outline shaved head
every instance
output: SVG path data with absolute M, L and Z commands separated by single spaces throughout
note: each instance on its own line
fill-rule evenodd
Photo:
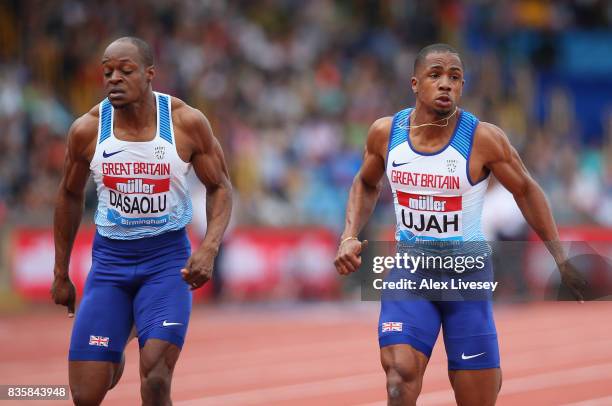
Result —
M 148 67 L 154 65 L 154 59 L 152 50 L 149 44 L 145 41 L 137 37 L 129 36 L 125 36 L 127 37 L 122 37 L 114 41 L 111 45 L 114 43 L 125 42 L 129 42 L 137 48 L 141 61 L 144 67 Z
M 461 68 L 464 68 L 463 62 L 458 52 L 454 48 L 447 44 L 441 43 L 437 43 L 425 47 L 420 50 L 415 59 L 414 64 L 413 70 L 413 74 L 416 74 L 417 71 L 423 64 L 428 55 L 434 53 L 449 53 L 457 55 L 461 64 Z

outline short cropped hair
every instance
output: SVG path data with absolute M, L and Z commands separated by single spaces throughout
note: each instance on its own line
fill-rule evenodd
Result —
M 427 56 L 432 53 L 449 53 L 456 54 L 461 62 L 462 70 L 464 67 L 463 62 L 458 52 L 454 48 L 447 44 L 441 43 L 437 43 L 425 47 L 420 50 L 417 55 L 414 62 L 413 72 L 416 74 L 417 69 L 423 64 Z
M 152 49 L 148 43 L 140 38 L 132 36 L 127 36 L 125 37 L 121 37 L 114 42 L 120 42 L 127 41 L 133 44 L 137 48 L 141 58 L 141 60 L 145 67 L 148 67 L 154 65 L 154 60 L 153 53 Z

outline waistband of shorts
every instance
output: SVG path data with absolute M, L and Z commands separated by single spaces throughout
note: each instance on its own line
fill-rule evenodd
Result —
M 101 235 L 96 231 L 94 238 L 94 246 L 101 246 L 106 248 L 122 250 L 149 250 L 156 247 L 161 247 L 179 243 L 184 243 L 188 244 L 188 239 L 185 227 L 178 230 L 170 231 L 155 236 L 126 240 L 112 239 Z

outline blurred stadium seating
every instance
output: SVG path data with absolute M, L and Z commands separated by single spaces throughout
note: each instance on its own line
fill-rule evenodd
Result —
M 470 0 L 408 1 L 331 0 L 201 1 L 148 1 L 6 0 L 0 6 L 0 216 L 5 242 L 25 226 L 46 229 L 51 225 L 55 194 L 63 165 L 66 134 L 71 121 L 102 99 L 100 59 L 104 46 L 119 36 L 136 34 L 154 46 L 156 61 L 155 89 L 178 96 L 206 113 L 227 155 L 237 200 L 232 227 L 237 233 L 255 227 L 292 228 L 320 225 L 333 235 L 341 230 L 349 186 L 359 165 L 367 127 L 378 117 L 389 115 L 414 101 L 410 87 L 413 58 L 422 46 L 435 42 L 447 42 L 460 49 L 467 67 L 466 85 L 462 105 L 482 118 L 503 128 L 549 197 L 558 223 L 567 226 L 588 225 L 605 228 L 612 225 L 612 4 L 602 0 L 565 2 L 514 0 L 499 2 Z M 378 226 L 388 227 L 394 219 L 390 194 L 384 192 L 367 234 L 379 236 Z M 91 224 L 96 192 L 89 188 L 84 225 Z M 5 255 L 0 267 L 4 275 L 14 270 L 14 258 Z M 34 268 L 50 274 L 52 264 L 38 261 Z M 201 235 L 203 219 L 198 217 L 194 233 Z M 505 230 L 492 227 L 493 238 Z M 325 264 L 334 250 L 320 257 Z M 510 214 L 509 222 L 522 221 Z M 204 210 L 201 200 L 194 204 Z

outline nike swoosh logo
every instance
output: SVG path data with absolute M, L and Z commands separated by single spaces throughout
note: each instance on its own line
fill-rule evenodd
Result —
M 394 161 L 393 160 L 392 165 L 393 167 L 397 167 L 402 166 L 406 164 L 410 163 L 410 161 L 402 163 L 397 163 Z
M 162 324 L 162 326 L 166 327 L 167 326 L 181 325 L 184 323 L 172 322 L 167 322 L 165 319 Z
M 471 355 L 466 356 L 463 352 L 462 354 L 462 359 L 465 360 L 471 359 L 485 354 L 487 352 L 482 352 L 482 353 Z
M 106 151 L 103 151 L 103 158 L 107 158 L 124 151 L 125 150 L 121 150 L 113 152 L 110 153 L 106 153 Z

